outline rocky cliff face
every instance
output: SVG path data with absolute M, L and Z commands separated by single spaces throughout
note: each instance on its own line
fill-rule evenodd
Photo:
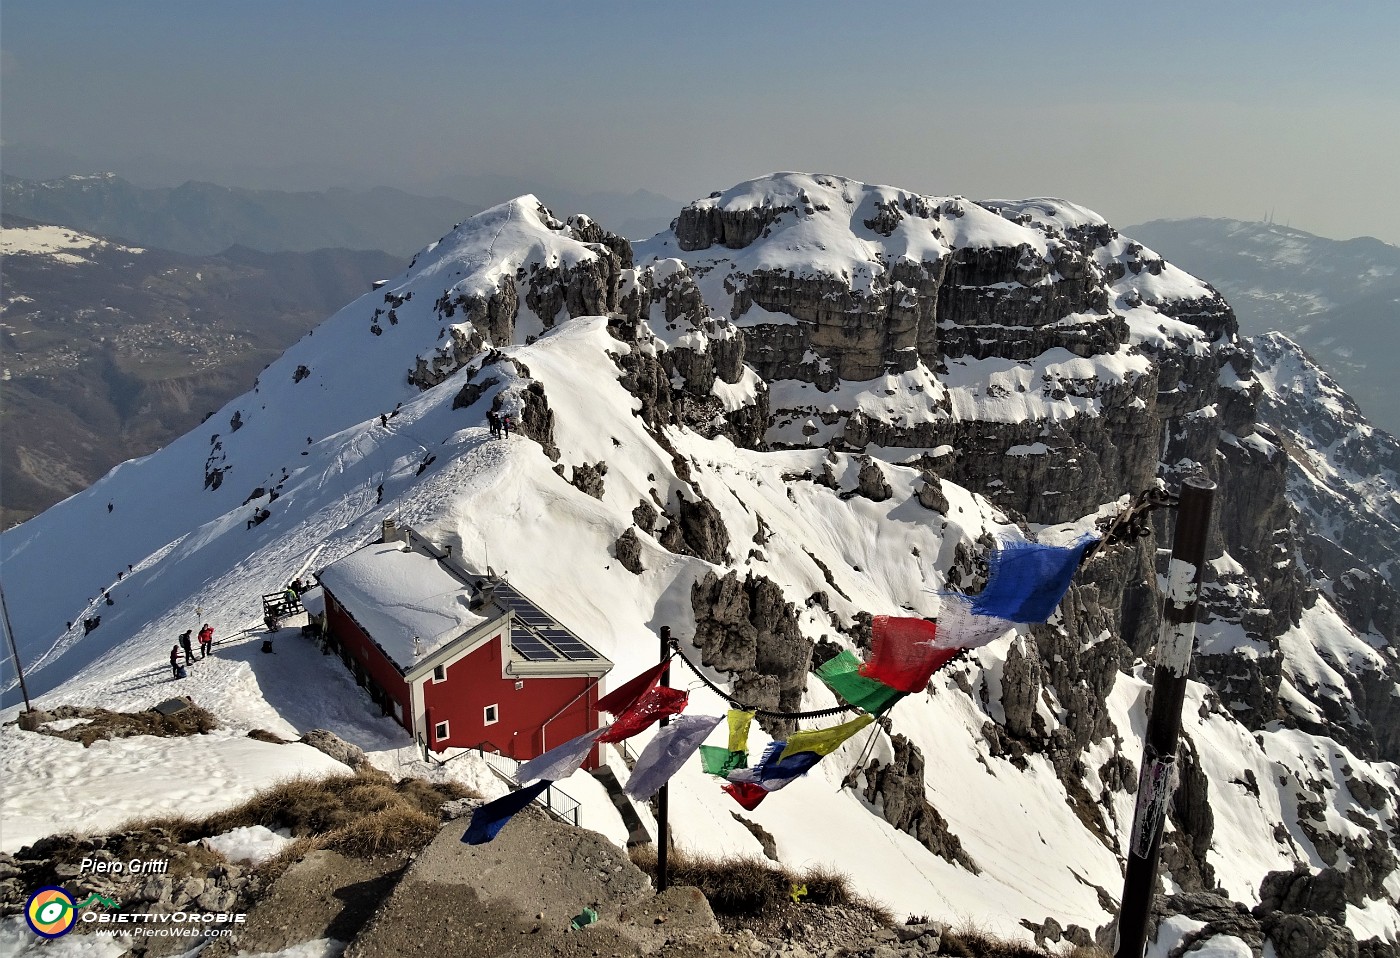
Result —
M 1212 594 L 1212 616 L 1241 626 L 1268 654 L 1240 657 L 1233 648 L 1205 654 L 1199 666 L 1256 724 L 1278 716 L 1277 636 L 1298 621 L 1311 596 L 1290 556 L 1294 545 L 1284 479 L 1286 461 L 1275 434 L 1254 421 L 1260 387 L 1228 306 L 1215 293 L 1085 211 L 1054 200 L 978 205 L 959 198 L 939 201 L 835 178 L 792 175 L 744 185 L 686 208 L 674 229 L 646 245 L 638 262 L 653 275 L 650 320 L 685 348 L 720 316 L 739 330 L 727 383 L 742 360 L 768 385 L 773 422 L 761 440 L 771 446 L 823 444 L 842 449 L 881 449 L 884 457 L 918 459 L 929 472 L 978 491 L 1007 512 L 1041 524 L 1070 521 L 1161 477 L 1171 482 L 1198 470 L 1220 481 L 1222 491 L 1213 555 L 1229 554 L 1243 568 Z M 1152 633 L 1147 571 L 1139 560 L 1130 574 L 1138 583 L 1129 621 L 1108 623 L 1142 654 Z M 714 380 L 707 374 L 685 377 L 687 391 L 699 393 Z M 1123 604 L 1090 602 L 1091 609 L 1123 609 Z
M 904 463 L 976 491 L 1010 516 L 1041 524 L 1072 521 L 1160 479 L 1170 485 L 1202 472 L 1220 485 L 1196 675 L 1212 686 L 1235 719 L 1254 729 L 1279 719 L 1318 730 L 1320 720 L 1364 755 L 1393 755 L 1399 670 L 1388 644 L 1339 690 L 1304 680 L 1285 646 L 1319 598 L 1298 553 L 1328 577 L 1324 590 L 1358 628 L 1394 637 L 1389 539 L 1353 546 L 1368 562 L 1358 562 L 1333 532 L 1365 525 L 1356 504 L 1324 523 L 1297 515 L 1292 498 L 1298 439 L 1274 417 L 1264 426 L 1253 354 L 1222 297 L 1089 213 L 1060 201 L 975 204 L 960 198 L 937 200 L 833 178 L 791 175 L 745 184 L 686 207 L 673 229 L 638 250 L 640 283 L 650 289 L 650 308 L 641 311 L 661 341 L 689 350 L 720 323 L 738 330 L 731 360 L 747 365 L 768 388 L 769 428 L 746 441 L 756 448 L 828 446 Z M 1106 701 L 1119 670 L 1150 654 L 1157 630 L 1156 553 L 1170 542 L 1168 513 L 1150 537 L 1106 552 L 1087 566 L 1056 619 L 1013 648 L 999 679 L 1005 719 L 990 731 L 997 750 L 1047 753 L 1067 782 L 1084 779 L 1084 754 L 1109 732 Z M 1211 888 L 1209 798 L 1198 773 L 1179 786 L 1181 840 L 1169 841 L 1168 867 L 1186 887 Z M 758 642 L 731 630 L 719 656 L 753 681 Z M 887 768 L 867 778 L 885 808 L 919 807 Z M 723 590 L 711 582 L 694 597 L 700 636 L 714 634 L 708 622 Z M 1350 453 L 1358 473 L 1378 463 L 1375 445 Z M 714 378 L 682 374 L 687 392 L 701 395 Z M 803 654 L 795 648 L 783 664 L 784 683 Z M 907 745 L 902 768 L 917 762 L 917 746 Z M 1313 706 L 1292 702 L 1299 691 Z
M 525 340 L 568 316 L 603 313 L 616 339 L 620 381 L 686 487 L 650 504 L 612 548 L 625 567 L 641 574 L 646 541 L 714 567 L 690 587 L 695 639 L 705 665 L 731 674 L 735 695 L 766 709 L 796 711 L 809 684 L 813 645 L 868 642 L 868 622 L 853 613 L 840 573 L 814 557 L 828 588 L 803 597 L 739 564 L 763 560 L 768 536 L 761 521 L 752 548 L 742 547 L 666 434 L 676 425 L 753 450 L 829 449 L 821 468 L 794 477 L 880 503 L 895 495 L 889 469 L 915 470 L 917 505 L 946 530 L 951 519 L 944 482 L 974 491 L 992 513 L 1033 527 L 1078 522 L 1152 486 L 1201 473 L 1220 484 L 1194 674 L 1216 692 L 1211 708 L 1256 731 L 1278 722 L 1333 735 L 1367 757 L 1393 756 L 1398 738 L 1396 660 L 1386 641 L 1332 683 L 1297 662 L 1296 637 L 1323 600 L 1344 609 L 1354 627 L 1393 638 L 1397 604 L 1389 590 L 1388 542 L 1333 534 L 1364 525 L 1358 500 L 1349 511 L 1295 510 L 1298 430 L 1278 416 L 1261 423 L 1260 405 L 1273 410 L 1229 307 L 1217 293 L 1087 211 L 1059 200 L 984 203 L 923 196 L 834 177 L 783 173 L 690 204 L 667 232 L 635 248 L 581 216 L 561 223 L 542 207 L 517 211 L 576 244 L 577 253 L 507 263 L 493 283 L 446 289 L 435 306 L 443 319 L 462 317 L 436 355 L 421 357 L 412 379 L 425 388 L 457 370 L 485 345 Z M 1001 710 L 983 729 L 989 752 L 1021 763 L 1039 755 L 1049 759 L 1081 817 L 1116 848 L 1113 795 L 1134 783 L 1137 756 L 1103 748 L 1115 735 L 1109 700 L 1121 672 L 1151 657 L 1158 629 L 1157 579 L 1172 520 L 1163 512 L 1145 537 L 1103 551 L 1084 568 L 1055 618 L 1012 644 L 997 675 L 969 691 Z M 894 756 L 863 773 L 867 797 L 899 826 L 951 861 L 962 851 L 921 792 L 923 754 L 914 742 L 902 738 Z M 1209 891 L 1215 886 L 1210 788 L 1188 745 L 1165 866 L 1183 889 Z M 978 544 L 958 542 L 946 582 L 976 589 Z M 1351 452 L 1356 472 L 1378 463 L 1376 446 Z M 1311 826 L 1314 848 L 1328 847 L 1327 827 Z M 1326 577 L 1320 593 L 1298 554 Z M 791 723 L 768 721 L 777 735 Z
M 444 290 L 433 305 L 438 317 L 460 321 L 448 327 L 450 338 L 431 356 L 419 356 L 416 368 L 408 372 L 409 381 L 423 390 L 437 384 L 465 365 L 483 345 L 500 346 L 531 338 L 566 317 L 609 314 L 617 309 L 621 285 L 619 281 L 624 263 L 630 267 L 631 248 L 625 239 L 602 229 L 587 216 L 576 216 L 560 222 L 546 207 L 536 202 L 531 209 L 524 204 L 510 207 L 510 216 L 530 217 L 565 240 L 577 243 L 572 257 L 550 256 L 544 261 L 524 257 L 504 263 L 494 284 L 464 288 L 457 285 Z M 528 313 L 528 328 L 518 328 L 523 305 Z
M 1258 413 L 1276 429 L 1276 441 L 1288 454 L 1281 459 L 1288 498 L 1296 511 L 1296 547 L 1319 590 L 1357 632 L 1392 639 L 1400 628 L 1400 591 L 1396 591 L 1400 548 L 1400 441 L 1368 424 L 1347 394 L 1296 345 L 1278 333 L 1253 340 L 1264 384 Z M 1362 743 L 1367 753 L 1395 762 L 1400 756 L 1400 702 L 1392 691 L 1400 666 L 1393 642 L 1379 642 L 1371 654 L 1332 662 L 1346 682 L 1345 692 L 1327 695 L 1329 714 L 1356 709 L 1360 734 L 1342 733 L 1347 740 Z

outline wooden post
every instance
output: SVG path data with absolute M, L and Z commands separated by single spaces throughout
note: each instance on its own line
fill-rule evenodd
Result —
M 668 785 L 663 784 L 658 796 L 657 831 L 657 892 L 664 892 L 668 886 L 668 851 L 669 839 L 668 816 Z M 660 630 L 660 662 L 667 662 L 670 654 L 671 632 L 669 626 L 662 626 Z M 663 671 L 659 683 L 661 687 L 670 687 L 669 664 Z M 662 728 L 669 724 L 669 719 L 663 717 L 659 723 Z
M 1144 958 L 1147 922 L 1155 889 L 1163 824 L 1176 779 L 1176 757 L 1187 678 L 1195 641 L 1197 607 L 1216 484 L 1201 477 L 1190 477 L 1182 483 L 1153 681 L 1151 711 L 1147 724 L 1134 819 L 1128 849 L 1122 901 L 1119 914 L 1115 958 Z

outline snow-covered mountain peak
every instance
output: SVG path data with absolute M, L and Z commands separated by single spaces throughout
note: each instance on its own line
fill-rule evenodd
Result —
M 481 213 L 421 252 L 407 271 L 336 312 L 199 429 L 1 537 L 8 602 L 34 688 L 54 699 L 143 707 L 170 694 L 162 663 L 172 638 L 198 614 L 226 633 L 260 626 L 260 597 L 369 543 L 388 517 L 411 526 L 474 568 L 499 570 L 630 676 L 656 656 L 655 629 L 668 624 L 712 677 L 748 704 L 792 711 L 837 703 L 810 670 L 837 649 L 868 650 L 871 615 L 937 616 L 942 591 L 981 587 L 979 560 L 995 537 L 1064 539 L 1089 530 L 1155 481 L 1202 471 L 1221 482 L 1200 676 L 1192 687 L 1179 807 L 1167 839 L 1170 887 L 1258 903 L 1267 872 L 1367 865 L 1338 921 L 1394 939 L 1400 919 L 1384 896 L 1397 879 L 1385 821 L 1399 805 L 1392 741 L 1384 735 L 1392 636 L 1361 637 L 1347 610 L 1309 590 L 1290 526 L 1283 452 L 1254 419 L 1258 384 L 1228 306 L 1210 289 L 1076 205 L 1053 199 L 976 203 L 818 175 L 783 172 L 686 206 L 671 229 L 635 247 L 585 216 L 557 217 L 528 195 Z M 773 835 L 780 858 L 830 862 L 898 910 L 971 918 L 1010 933 L 1048 916 L 1089 929 L 1106 923 L 1133 808 L 1146 688 L 1132 663 L 1150 658 L 1157 627 L 1157 532 L 1103 551 L 1083 567 L 1055 618 L 1009 632 L 898 705 L 872 743 L 873 764 L 851 748 L 748 818 Z M 199 670 L 186 687 L 236 728 L 338 727 L 386 753 L 404 745 L 396 727 L 342 711 L 364 706 L 292 693 L 262 657 L 233 657 Z M 682 845 L 758 854 L 762 846 L 710 781 L 691 769 L 676 780 Z M 1322 749 L 1371 805 L 1337 793 L 1321 811 L 1311 796 Z M 1348 662 L 1309 659 L 1309 636 L 1325 634 Z M 513 417 L 517 434 L 495 439 L 484 425 L 489 410 Z M 1325 722 L 1346 726 L 1345 748 L 1330 749 Z M 331 688 L 334 659 L 305 678 Z M 724 707 L 698 687 L 695 708 Z

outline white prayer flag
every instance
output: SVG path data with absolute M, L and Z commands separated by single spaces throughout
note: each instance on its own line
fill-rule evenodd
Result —
M 517 780 L 523 785 L 541 779 L 556 781 L 566 778 L 579 769 L 587 758 L 597 739 L 606 731 L 606 727 L 585 733 L 560 745 L 521 765 L 517 772 Z
M 635 800 L 647 800 L 669 780 L 700 747 L 711 732 L 724 720 L 724 716 L 683 714 L 672 719 L 669 725 L 659 730 L 640 755 L 625 788 L 627 794 Z

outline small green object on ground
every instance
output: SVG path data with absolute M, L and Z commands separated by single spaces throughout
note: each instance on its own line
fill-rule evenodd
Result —
M 598 919 L 598 913 L 592 908 L 584 908 L 582 912 L 571 920 L 569 928 L 570 931 L 577 931 L 588 925 L 595 923 Z

